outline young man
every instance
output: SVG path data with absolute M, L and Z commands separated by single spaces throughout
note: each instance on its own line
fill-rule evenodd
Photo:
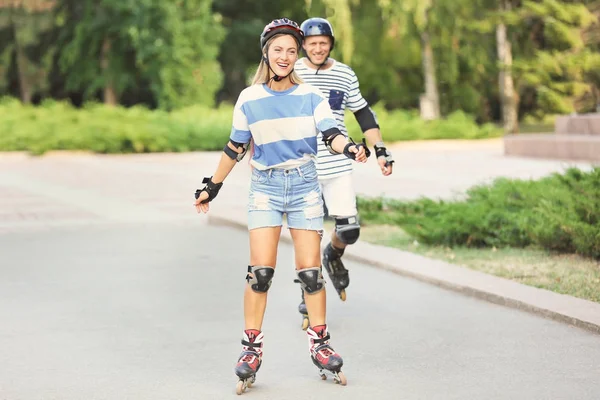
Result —
M 394 160 L 384 144 L 375 115 L 360 92 L 358 79 L 352 68 L 329 57 L 335 43 L 335 39 L 332 26 L 325 18 L 311 18 L 300 24 L 304 35 L 303 49 L 306 57 L 300 59 L 296 62 L 295 70 L 305 82 L 318 88 L 328 100 L 339 127 L 344 134 L 348 135 L 344 120 L 345 108 L 353 112 L 369 145 L 374 147 L 379 168 L 384 176 L 389 176 L 392 172 Z M 319 142 L 317 169 L 326 208 L 335 221 L 335 230 L 323 255 L 323 265 L 343 302 L 346 297 L 345 289 L 349 284 L 349 275 L 341 260 L 346 246 L 355 243 L 359 237 L 360 227 L 357 216 L 356 199 L 351 176 L 353 168 L 350 160 L 341 156 L 332 154 L 326 147 Z M 304 302 L 299 307 L 299 311 L 306 316 Z

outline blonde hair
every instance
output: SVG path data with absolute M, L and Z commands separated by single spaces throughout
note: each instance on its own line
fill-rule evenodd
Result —
M 269 83 L 270 79 L 270 70 L 265 60 L 265 56 L 263 55 L 251 83 L 252 85 L 259 84 Z M 292 84 L 299 84 L 304 82 L 296 72 L 297 71 L 293 70 L 288 76 Z M 265 54 L 268 54 L 269 47 L 274 40 L 279 37 L 285 35 L 284 33 L 280 33 L 275 35 L 268 40 L 263 50 Z M 299 46 L 297 48 L 298 53 L 300 51 Z

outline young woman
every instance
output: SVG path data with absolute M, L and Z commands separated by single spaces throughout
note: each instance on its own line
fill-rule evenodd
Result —
M 235 369 L 238 378 L 237 393 L 241 394 L 253 380 L 262 363 L 263 345 L 263 334 L 261 330 L 267 299 L 267 293 L 274 275 L 278 245 L 284 213 L 294 242 L 296 273 L 305 294 L 307 311 L 312 324 L 307 330 L 311 358 L 323 377 L 326 370 L 333 373 L 335 381 L 346 384 L 345 377 L 341 374 L 342 358 L 331 348 L 326 323 L 326 295 L 320 260 L 320 245 L 323 229 L 323 205 L 315 163 L 318 131 L 322 133 L 322 139 L 331 151 L 359 162 L 367 162 L 364 145 L 351 142 L 340 131 L 327 101 L 318 89 L 303 83 L 293 70 L 303 39 L 302 32 L 296 23 L 283 17 L 266 25 L 260 37 L 262 57 L 252 85 L 241 92 L 235 107 L 230 138 L 213 176 L 204 179 L 205 187 L 195 192 L 197 212 L 209 212 L 209 202 L 215 198 L 225 179 L 238 161 L 242 159 L 248 148 L 252 148 L 251 166 L 253 167 L 248 207 L 248 223 L 250 246 L 250 264 L 247 271 L 244 304 L 245 327 L 242 342 L 242 351 Z

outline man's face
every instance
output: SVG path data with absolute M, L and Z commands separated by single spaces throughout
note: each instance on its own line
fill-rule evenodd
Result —
M 310 61 L 314 64 L 320 65 L 326 60 L 329 55 L 331 48 L 331 38 L 328 36 L 321 35 L 323 36 L 310 36 L 305 38 L 303 45 L 303 47 L 307 54 Z

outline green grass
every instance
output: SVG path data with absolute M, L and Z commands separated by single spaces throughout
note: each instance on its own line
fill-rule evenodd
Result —
M 563 255 L 553 254 L 543 250 L 532 248 L 477 248 L 432 246 L 421 244 L 399 227 L 388 225 L 363 225 L 361 232 L 361 240 L 375 244 L 396 248 L 454 264 L 485 273 L 508 279 L 527 285 L 600 303 L 600 263 L 593 260 L 575 255 Z
M 488 184 L 474 186 L 468 189 L 464 198 L 449 200 L 436 200 L 425 198 L 409 201 L 381 198 L 358 198 L 358 208 L 364 224 L 387 224 L 399 226 L 421 243 L 454 248 L 462 247 L 479 248 L 529 248 L 534 247 L 565 254 L 576 254 L 600 261 L 600 168 L 583 171 L 576 168 L 569 168 L 562 174 L 556 173 L 538 180 L 526 180 L 499 178 Z

